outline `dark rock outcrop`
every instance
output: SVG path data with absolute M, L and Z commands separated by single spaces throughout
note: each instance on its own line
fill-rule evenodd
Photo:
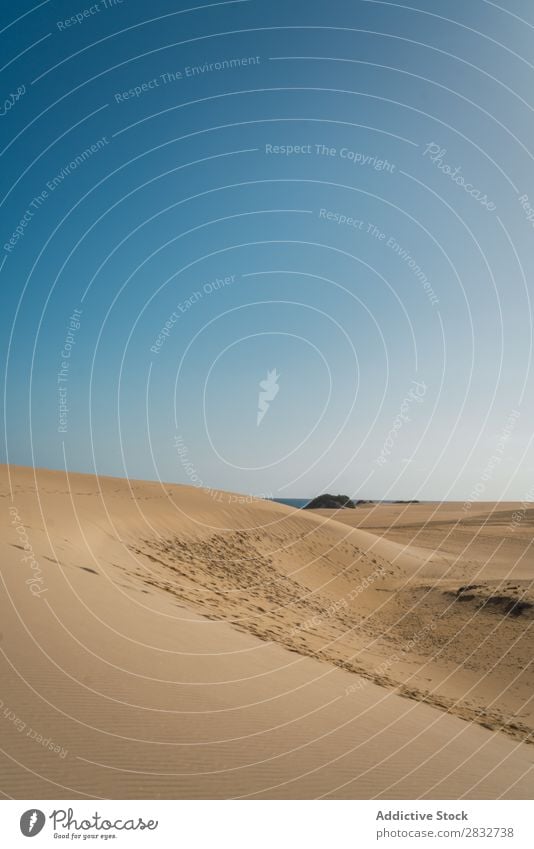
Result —
M 331 509 L 352 508 L 356 507 L 354 503 L 347 495 L 332 495 L 327 493 L 316 497 L 309 502 L 304 509 Z

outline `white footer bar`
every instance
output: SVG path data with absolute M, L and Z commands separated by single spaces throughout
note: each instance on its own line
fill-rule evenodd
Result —
M 193 801 L 188 800 L 64 801 L 10 801 L 0 802 L 0 823 L 1 845 L 11 848 L 21 846 L 47 847 L 71 844 L 101 846 L 190 847 L 197 849 L 328 849 L 336 846 L 363 849 L 370 847 L 428 849 L 450 846 L 472 848 L 489 846 L 513 849 L 534 849 L 534 829 L 531 822 L 534 803 L 527 801 L 435 801 L 431 802 L 393 801 Z

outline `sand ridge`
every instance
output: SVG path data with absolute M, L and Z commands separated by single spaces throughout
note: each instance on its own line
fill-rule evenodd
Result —
M 511 505 L 484 506 L 464 520 L 460 506 L 394 505 L 325 515 L 188 487 L 11 467 L 11 491 L 5 466 L 0 494 L 4 498 L 2 672 L 4 703 L 20 722 L 57 742 L 68 755 L 55 757 L 7 719 L 0 726 L 10 795 L 42 797 L 63 795 L 135 797 L 162 796 L 385 797 L 528 796 L 532 789 L 532 642 L 532 598 L 528 554 L 533 523 L 530 514 L 515 528 L 503 554 L 503 530 L 510 521 Z M 27 536 L 18 535 L 10 508 L 15 509 Z M 27 540 L 40 574 L 27 562 Z

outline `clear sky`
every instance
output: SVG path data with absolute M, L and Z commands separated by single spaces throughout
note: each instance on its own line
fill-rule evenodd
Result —
M 364 498 L 534 498 L 531 290 L 534 270 L 534 11 L 528 0 L 508 2 L 417 0 L 413 3 L 255 0 L 197 5 L 168 0 L 19 3 L 2 6 L 1 215 L 2 354 L 5 370 L 3 461 L 183 483 L 282 497 L 305 497 L 337 490 Z

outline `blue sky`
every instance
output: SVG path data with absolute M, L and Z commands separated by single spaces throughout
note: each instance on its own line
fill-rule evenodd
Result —
M 4 461 L 193 484 L 287 498 L 336 489 L 367 498 L 524 498 L 534 482 L 530 296 L 534 254 L 534 199 L 532 10 L 527 2 L 423 2 L 411 7 L 385 2 L 232 2 L 197 7 L 158 0 L 150 4 L 49 2 L 3 8 L 2 213 L 2 347 L 5 383 Z M 276 369 L 278 390 L 258 427 L 259 383 Z

